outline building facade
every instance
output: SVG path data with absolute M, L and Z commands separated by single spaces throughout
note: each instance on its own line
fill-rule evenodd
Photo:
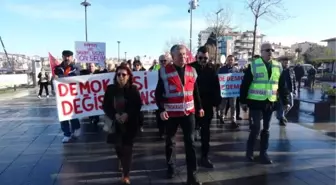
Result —
M 32 66 L 31 57 L 21 54 L 17 54 L 7 53 L 8 57 L 8 59 L 4 52 L 0 52 L 0 69 L 5 70 L 13 69 L 16 70 L 28 70 L 28 71 L 32 69 Z M 15 66 L 12 66 L 13 65 Z
M 291 47 L 285 46 L 284 46 L 280 43 L 272 43 L 272 45 L 275 51 L 273 54 L 273 57 L 276 58 L 287 56 L 290 57 L 288 56 L 292 57 L 294 54 L 294 52 L 292 52 Z
M 219 54 L 227 56 L 229 55 L 233 55 L 237 57 L 238 58 L 243 58 L 247 59 L 252 57 L 253 39 L 253 31 L 238 32 L 234 32 L 231 28 L 225 31 L 225 32 L 218 36 L 218 50 Z M 205 30 L 200 32 L 198 41 L 199 47 L 204 45 L 213 30 L 213 29 L 209 28 Z M 256 41 L 255 54 L 259 54 L 260 52 L 260 47 L 262 42 L 265 35 L 257 33 Z
M 329 48 L 336 53 L 336 37 L 328 39 L 325 40 L 322 40 L 322 42 L 327 42 L 327 47 Z
M 296 49 L 301 49 L 301 54 L 305 53 L 307 50 L 313 46 L 317 46 L 318 45 L 317 43 L 309 42 L 305 41 L 307 42 L 296 43 L 292 45 L 291 46 L 290 48 L 293 53 L 294 51 L 295 53 Z

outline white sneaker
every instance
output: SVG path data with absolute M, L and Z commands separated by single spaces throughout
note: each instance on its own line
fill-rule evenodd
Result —
M 49 95 L 47 95 L 46 98 L 49 98 Z
M 38 98 L 41 99 L 41 97 L 42 96 L 38 95 Z
M 67 143 L 70 142 L 71 138 L 66 136 L 64 136 L 64 138 L 62 140 L 63 143 Z
M 73 137 L 78 138 L 80 136 L 81 132 L 81 130 L 80 129 L 76 129 L 73 134 Z

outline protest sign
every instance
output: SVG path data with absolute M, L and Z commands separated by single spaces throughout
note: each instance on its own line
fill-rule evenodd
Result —
M 76 41 L 75 44 L 75 50 L 76 52 L 75 57 L 77 61 L 77 62 L 86 63 L 96 63 L 100 66 L 105 66 L 106 52 L 106 45 L 105 43 L 95 42 L 86 42 Z
M 229 73 L 227 74 L 219 74 L 218 76 L 220 84 L 221 93 L 221 97 L 225 98 L 234 97 L 239 97 L 240 93 L 240 87 L 244 74 L 242 73 Z
M 65 78 L 61 78 L 55 79 L 54 84 L 56 91 L 56 101 L 58 112 L 59 121 L 69 120 L 76 118 L 80 118 L 97 115 L 103 115 L 102 105 L 105 91 L 108 85 L 113 84 L 113 80 L 115 73 L 105 73 L 103 74 L 87 75 L 81 76 L 77 76 Z M 134 72 L 134 83 L 139 89 L 143 104 L 142 110 L 153 110 L 157 109 L 155 102 L 155 89 L 157 82 L 157 72 Z

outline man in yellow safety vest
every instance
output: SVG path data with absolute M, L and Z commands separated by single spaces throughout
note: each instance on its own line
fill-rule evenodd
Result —
M 285 80 L 281 77 L 282 69 L 281 64 L 272 58 L 274 50 L 270 43 L 264 43 L 261 47 L 261 57 L 256 59 L 250 64 L 245 72 L 240 91 L 240 100 L 244 107 L 248 106 L 252 120 L 251 131 L 247 143 L 246 157 L 248 161 L 254 161 L 253 153 L 255 142 L 260 132 L 260 134 L 260 162 L 263 164 L 271 164 L 272 162 L 267 153 L 269 142 L 269 137 L 270 121 L 277 102 L 280 97 L 286 108 L 289 108 L 288 97 L 289 94 L 286 88 Z M 263 120 L 263 128 L 261 132 L 260 131 L 262 118 Z

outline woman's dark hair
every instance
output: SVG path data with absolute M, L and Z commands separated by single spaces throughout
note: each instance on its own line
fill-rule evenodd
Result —
M 137 64 L 142 65 L 141 61 L 140 60 L 136 60 L 133 62 L 133 66 L 134 68 Z
M 117 75 L 118 71 L 123 70 L 127 71 L 127 72 L 129 76 L 129 78 L 127 84 L 131 86 L 133 83 L 133 76 L 132 72 L 127 65 L 127 63 L 122 63 L 121 65 L 116 68 L 114 79 L 113 78 L 114 84 L 118 84 L 117 79 Z

